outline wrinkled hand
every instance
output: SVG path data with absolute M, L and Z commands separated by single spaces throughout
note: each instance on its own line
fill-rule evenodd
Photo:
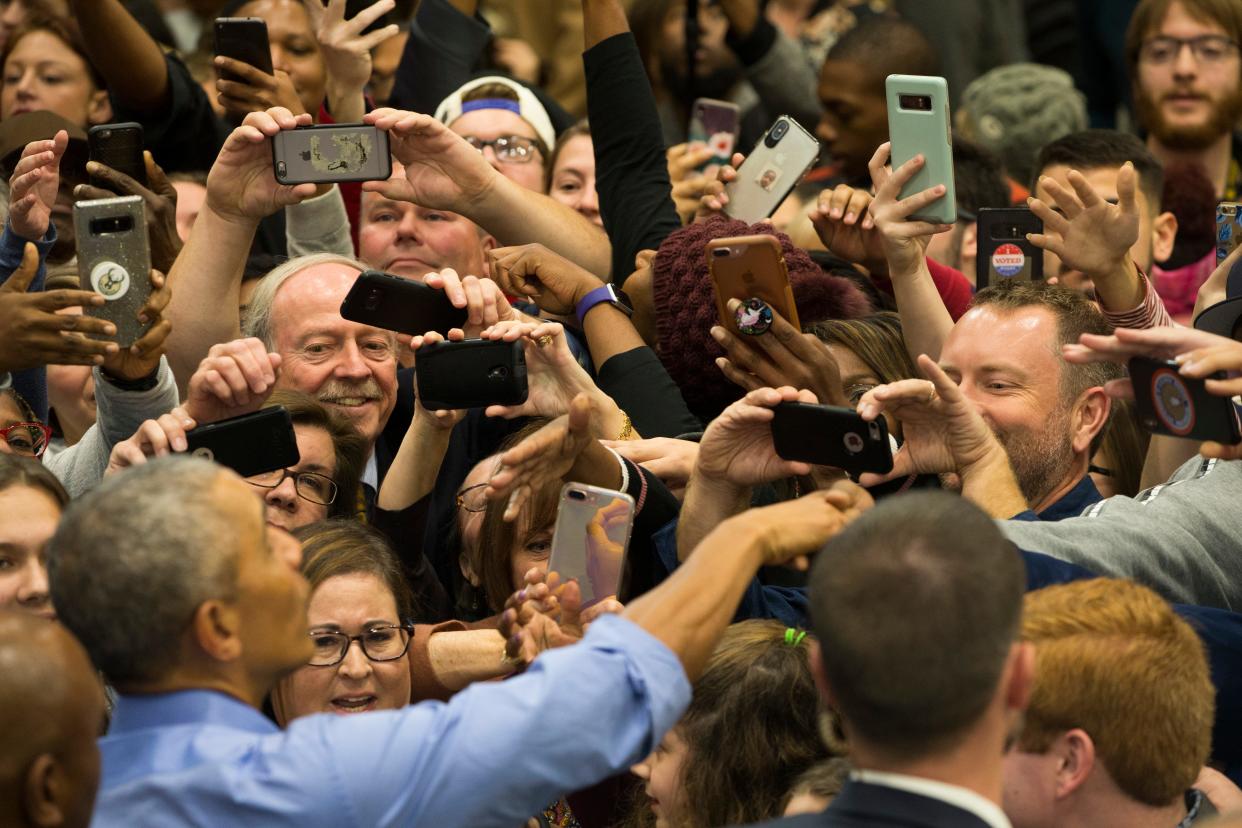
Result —
M 191 377 L 184 407 L 187 415 L 203 425 L 257 411 L 274 390 L 282 357 L 276 353 L 269 353 L 259 339 L 251 337 L 213 345 Z
M 1223 774 L 1209 767 L 1204 767 L 1192 787 L 1202 792 L 1221 815 L 1242 811 L 1242 790 Z
M 789 565 L 804 571 L 809 568 L 809 555 L 817 551 L 850 523 L 873 505 L 872 497 L 861 487 L 848 481 L 839 481 L 829 488 L 817 491 L 797 499 L 745 511 L 726 520 L 702 542 L 707 543 L 719 532 L 721 538 L 752 538 L 761 553 L 762 566 Z
M 588 293 L 604 284 L 600 279 L 584 269 L 538 243 L 497 248 L 487 252 L 490 275 L 506 293 L 516 296 L 525 296 L 549 313 L 565 316 L 573 315 L 577 305 Z
M 573 644 L 582 639 L 585 632 L 583 619 L 579 612 L 580 604 L 580 591 L 577 582 L 563 583 L 556 573 L 546 573 L 534 567 L 525 574 L 525 586 L 508 599 L 498 623 L 498 631 L 506 639 L 505 656 L 518 669 L 526 669 L 539 654 L 549 649 Z
M 602 441 L 605 446 L 617 452 L 624 457 L 648 470 L 659 479 L 676 495 L 680 498 L 683 494 L 697 461 L 700 445 L 692 441 L 661 437 L 634 440 L 616 441 Z
M 219 103 L 228 112 L 241 116 L 282 107 L 295 115 L 307 114 L 289 73 L 276 69 L 272 76 L 245 62 L 224 56 L 216 56 L 213 62 L 220 76 L 216 82 Z M 225 72 L 235 77 L 229 79 L 223 77 Z
M 879 147 L 868 164 L 875 191 L 869 210 L 880 236 L 890 275 L 894 278 L 908 277 L 925 266 L 926 249 L 932 235 L 952 229 L 952 224 L 938 224 L 911 219 L 912 215 L 944 197 L 946 186 L 939 184 L 901 200 L 900 195 L 902 189 L 926 163 L 923 155 L 917 155 L 893 171 L 887 164 L 891 151 L 891 143 L 887 142 Z
M 888 269 L 883 239 L 869 210 L 873 197 L 869 192 L 842 184 L 830 191 L 826 190 L 819 194 L 817 205 L 808 215 L 816 232 L 828 251 L 847 261 L 861 264 L 873 275 L 885 275 Z
M 572 401 L 567 414 L 557 418 L 500 456 L 500 467 L 488 482 L 485 495 L 490 501 L 508 497 L 503 517 L 508 522 L 515 520 L 522 508 L 535 491 L 559 481 L 573 466 L 578 457 L 595 437 L 591 430 L 591 407 L 586 395 L 580 395 Z
M 1139 215 L 1136 196 L 1137 174 L 1131 162 L 1126 162 L 1119 171 L 1117 180 L 1118 204 L 1111 204 L 1098 194 L 1079 171 L 1071 170 L 1067 177 L 1072 189 L 1067 190 L 1050 177 L 1041 177 L 1040 183 L 1053 199 L 1056 209 L 1034 196 L 1028 198 L 1028 205 L 1034 214 L 1044 222 L 1044 233 L 1026 236 L 1031 243 L 1058 256 L 1064 264 L 1089 276 L 1107 276 L 1128 260 L 1131 246 L 1137 241 L 1139 232 Z
M 784 460 L 775 453 L 771 429 L 775 406 L 783 402 L 818 403 L 813 393 L 785 386 L 780 388 L 761 388 L 750 392 L 742 399 L 733 403 L 709 424 L 700 441 L 695 476 L 724 480 L 738 487 L 750 487 L 787 477 L 810 474 L 810 464 Z
M 94 337 L 115 336 L 116 328 L 111 322 L 86 316 L 58 314 L 58 310 L 71 307 L 97 308 L 105 303 L 104 297 L 92 291 L 76 290 L 58 290 L 47 292 L 27 292 L 38 269 L 38 253 L 33 243 L 25 244 L 21 266 L 0 286 L 0 350 L 0 372 L 8 372 L 47 365 L 101 365 L 106 355 L 119 351 L 116 343 Z
M 149 275 L 152 291 L 143 307 L 138 310 L 137 315 L 139 322 L 150 325 L 146 332 L 128 348 L 122 348 L 106 356 L 102 366 L 104 372 L 113 377 L 130 381 L 135 381 L 149 376 L 158 368 L 166 341 L 172 330 L 172 322 L 161 315 L 171 300 L 171 293 L 166 276 L 153 268 Z
M 729 380 L 745 390 L 786 386 L 809 390 L 823 403 L 841 407 L 850 407 L 842 388 L 839 367 L 828 346 L 813 334 L 799 332 L 773 308 L 771 327 L 765 333 L 755 336 L 739 336 L 719 325 L 713 326 L 710 331 L 713 338 L 725 349 L 727 356 L 716 358 L 717 365 Z M 731 312 L 740 307 L 740 300 L 734 299 L 727 304 Z
M 34 141 L 26 145 L 10 179 L 9 220 L 16 235 L 29 241 L 40 241 L 47 232 L 59 186 L 59 165 L 68 144 L 68 132 L 60 129 L 51 140 Z
M 144 161 L 150 187 L 144 186 L 130 176 L 95 161 L 88 162 L 86 170 L 110 188 L 106 189 L 88 184 L 78 185 L 74 190 L 74 200 L 87 200 L 113 197 L 117 195 L 134 195 L 143 199 L 150 245 L 152 268 L 165 273 L 169 272 L 183 245 L 177 230 L 176 217 L 177 192 L 148 151 L 144 151 Z
M 305 183 L 292 186 L 279 184 L 274 177 L 271 138 L 279 132 L 311 124 L 311 116 L 304 113 L 296 116 L 284 107 L 274 107 L 266 111 L 251 112 L 226 140 L 208 176 L 206 203 L 214 212 L 227 219 L 252 223 L 315 194 L 316 184 Z
M 196 422 L 179 407 L 157 418 L 143 422 L 133 436 L 114 445 L 105 472 L 105 477 L 129 467 L 144 464 L 149 458 L 163 456 L 173 452 L 183 452 L 187 449 L 186 432 L 196 427 Z
M 382 193 L 388 198 L 413 202 L 429 209 L 446 210 L 470 216 L 474 206 L 486 201 L 499 176 L 479 151 L 432 116 L 388 108 L 379 108 L 365 115 L 364 122 L 388 132 L 392 156 L 401 166 L 388 181 L 363 182 L 363 190 Z

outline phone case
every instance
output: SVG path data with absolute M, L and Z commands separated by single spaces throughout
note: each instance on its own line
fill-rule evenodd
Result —
M 563 582 L 576 581 L 580 587 L 583 609 L 604 599 L 621 593 L 626 552 L 631 531 L 635 507 L 634 499 L 624 492 L 570 482 L 563 487 L 555 526 L 548 572 L 556 572 Z
M 770 127 L 738 170 L 737 179 L 725 188 L 730 199 L 724 210 L 730 217 L 752 224 L 770 216 L 779 206 L 817 160 L 819 152 L 819 142 L 790 116 L 780 116 Z
M 143 155 L 144 143 L 144 134 L 142 125 L 135 122 L 118 123 L 92 126 L 88 133 L 89 158 L 131 177 L 144 186 L 148 186 L 147 174 Z M 96 186 L 108 187 L 102 179 L 91 177 Z
M 718 313 L 723 326 L 737 333 L 736 319 L 727 306 L 730 299 L 760 298 L 796 328 L 801 327 L 780 243 L 773 235 L 758 235 L 718 238 L 708 243 L 705 252 L 713 283 Z
M 1232 399 L 1211 394 L 1206 388 L 1205 381 L 1183 377 L 1176 362 L 1139 357 L 1129 360 L 1129 372 L 1135 395 L 1136 408 L 1142 425 L 1154 433 L 1196 440 L 1210 440 L 1231 445 L 1242 441 L 1238 413 Z M 1222 371 L 1208 377 L 1212 379 L 1226 379 Z
M 457 342 L 442 342 L 423 346 L 417 353 L 415 365 L 418 398 L 424 408 L 431 410 L 477 408 L 492 405 L 519 405 L 526 401 L 528 393 L 527 370 L 523 345 L 520 341 L 513 342 L 476 340 Z
M 150 329 L 151 323 L 139 323 L 137 316 L 151 294 L 149 245 L 143 200 L 138 195 L 76 202 L 73 207 L 80 288 L 100 293 L 106 300 L 104 306 L 88 308 L 84 311 L 95 317 L 108 320 L 116 324 L 117 332 L 113 339 L 121 348 L 128 348 Z
M 892 471 L 892 450 L 884 417 L 867 423 L 855 410 L 840 407 L 792 402 L 785 402 L 775 406 L 771 429 L 775 451 L 783 459 L 839 468 L 853 475 L 869 472 L 884 474 Z
M 1043 222 L 1027 208 L 981 208 L 978 213 L 977 228 L 976 289 L 1008 280 L 1043 281 L 1043 251 L 1026 240 L 1026 233 L 1043 233 Z
M 244 478 L 274 470 L 294 467 L 301 459 L 290 414 L 283 406 L 274 406 L 233 418 L 200 426 L 186 433 L 187 451 L 191 455 L 214 461 L 233 470 Z
M 270 75 L 274 74 L 266 22 L 261 18 L 216 18 L 214 28 L 214 54 L 232 58 L 251 65 Z M 225 79 L 238 79 L 231 73 L 221 73 Z
M 388 134 L 373 126 L 362 124 L 325 124 L 302 127 L 277 133 L 272 142 L 275 179 L 282 184 L 353 182 L 389 179 L 392 171 Z
M 421 335 L 433 330 L 447 336 L 449 329 L 463 327 L 468 317 L 466 309 L 454 307 L 444 292 L 415 281 L 368 269 L 361 274 L 342 303 L 340 312 L 343 318 L 363 324 L 411 335 Z
M 912 218 L 937 223 L 954 223 L 958 217 L 954 183 L 951 126 L 947 83 L 943 77 L 903 75 L 890 75 L 886 80 L 886 91 L 891 152 L 891 165 L 894 170 L 922 152 L 927 162 L 901 191 L 899 198 L 903 199 L 939 184 L 944 184 L 946 188 L 944 195 Z
M 1218 265 L 1242 242 L 1242 213 L 1239 209 L 1239 204 L 1234 202 L 1223 202 L 1218 205 L 1216 213 L 1216 255 Z
M 735 147 L 740 119 L 740 108 L 731 102 L 699 97 L 694 103 L 688 133 L 688 143 L 693 147 L 700 144 L 710 147 L 713 151 L 713 157 L 698 167 L 699 171 L 713 178 L 719 166 L 730 163 Z

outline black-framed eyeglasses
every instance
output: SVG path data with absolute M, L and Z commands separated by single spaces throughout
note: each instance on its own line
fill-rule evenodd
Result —
M 459 491 L 456 496 L 456 503 L 457 507 L 473 513 L 483 512 L 487 509 L 488 502 L 484 494 L 485 487 L 489 484 L 485 482 L 467 487 Z
M 0 429 L 0 439 L 4 440 L 15 454 L 28 457 L 37 458 L 43 454 L 50 440 L 52 432 L 51 428 L 41 423 L 35 422 L 21 422 Z
M 307 501 L 320 505 L 329 505 L 333 503 L 338 493 L 338 486 L 332 479 L 324 475 L 312 472 L 295 472 L 288 469 L 278 469 L 272 471 L 246 478 L 247 482 L 262 488 L 273 489 L 281 485 L 285 479 L 292 477 L 294 481 L 296 494 Z
M 487 147 L 492 147 L 497 159 L 503 162 L 514 163 L 526 163 L 532 160 L 536 151 L 542 152 L 541 148 L 537 142 L 532 139 L 515 135 L 497 137 L 490 140 L 485 140 L 472 136 L 466 136 L 465 140 L 472 146 L 481 152 Z
M 1162 35 L 1145 40 L 1140 49 L 1140 60 L 1152 65 L 1163 65 L 1174 61 L 1180 54 L 1183 47 L 1189 46 L 1196 61 L 1202 64 L 1212 64 L 1222 62 L 1237 51 L 1238 43 L 1223 35 L 1204 35 L 1191 38 L 1180 38 Z
M 413 631 L 413 624 L 400 625 L 385 625 L 373 627 L 358 635 L 352 636 L 342 632 L 330 631 L 311 632 L 313 651 L 308 666 L 327 667 L 337 665 L 344 660 L 352 643 L 357 640 L 365 657 L 372 661 L 384 662 L 397 660 L 406 654 Z

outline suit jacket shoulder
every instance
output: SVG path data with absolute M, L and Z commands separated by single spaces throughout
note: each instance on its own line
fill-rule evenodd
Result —
M 852 781 L 847 784 L 824 812 L 761 823 L 772 828 L 990 828 L 987 822 L 975 814 L 940 800 L 884 786 Z

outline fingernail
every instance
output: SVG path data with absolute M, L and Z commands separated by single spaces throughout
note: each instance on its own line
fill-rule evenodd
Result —
M 100 168 L 100 164 L 95 161 L 88 161 L 86 165 L 87 172 L 93 173 L 97 172 Z
M 846 214 L 844 220 L 846 224 L 853 223 L 856 219 L 856 213 L 852 212 Z
M 518 594 L 518 600 L 524 603 L 527 599 L 527 589 L 521 589 Z
M 176 451 L 183 452 L 188 448 L 186 438 L 180 437 L 175 437 L 173 440 L 173 445 Z
M 831 211 L 832 217 L 839 219 L 842 214 L 842 210 L 838 207 L 834 207 Z
M 521 637 L 520 632 L 516 632 L 509 637 L 509 642 L 512 646 L 516 647 L 520 646 L 521 641 Z
M 725 338 L 723 329 L 717 326 L 715 326 L 710 329 L 710 335 L 718 342 L 724 342 Z

